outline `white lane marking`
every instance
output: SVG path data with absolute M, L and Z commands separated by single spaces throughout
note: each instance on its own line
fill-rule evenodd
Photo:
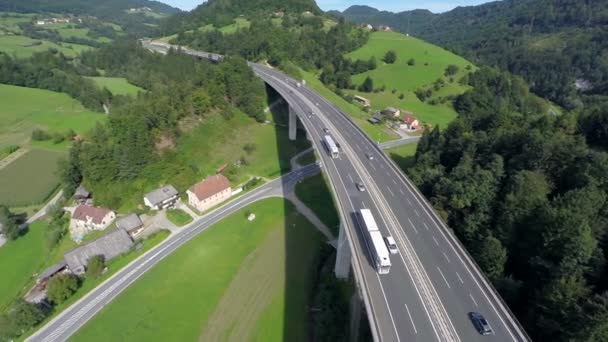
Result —
M 433 235 L 432 237 L 436 245 L 439 246 L 439 244 L 437 240 Z
M 464 283 L 464 282 L 462 278 L 461 277 L 458 272 L 455 272 L 459 280 L 463 285 Z
M 375 170 L 373 171 L 377 171 L 377 170 L 373 163 L 370 163 L 370 166 Z
M 412 205 L 412 203 L 409 198 L 410 197 L 406 198 L 407 201 L 410 206 Z
M 448 288 L 452 288 L 451 287 L 444 275 L 440 268 L 437 265 L 437 269 L 445 282 Z
M 362 207 L 360 208 L 368 208 L 365 203 L 366 202 L 361 201 Z
M 401 188 L 399 188 L 399 192 L 403 195 L 405 195 L 405 194 Z
M 420 215 L 418 211 L 416 210 L 418 209 L 414 209 L 415 214 L 420 217 Z
M 400 342 L 399 334 L 392 314 L 392 311 L 388 302 L 382 283 L 378 274 L 376 272 L 376 276 L 379 284 L 380 284 L 380 288 L 386 304 L 393 327 L 394 328 L 397 339 L 398 342 Z
M 404 304 L 409 317 L 413 327 L 415 334 L 417 334 L 417 330 L 412 317 L 409 309 L 407 304 Z
M 383 164 L 381 162 L 380 166 L 382 170 L 383 169 L 384 171 L 385 168 Z
M 469 293 L 469 296 L 475 305 L 477 308 L 478 306 L 478 305 L 475 299 L 472 295 L 473 294 Z
M 416 233 L 417 235 L 418 233 L 418 232 L 416 228 L 410 219 L 409 217 L 408 220 L 410 224 Z
M 452 263 L 451 262 L 449 258 L 445 252 L 442 252 L 443 255 L 448 262 L 448 263 Z
M 354 181 L 351 175 L 350 174 L 350 173 L 347 175 L 351 182 L 355 182 Z
M 391 179 L 395 186 L 396 184 L 397 186 L 397 183 L 392 177 Z
M 387 189 L 393 197 L 395 196 L 392 190 L 388 187 L 387 188 Z
M 428 224 L 427 226 L 426 222 L 423 222 L 423 224 L 426 230 L 428 231 L 429 229 Z

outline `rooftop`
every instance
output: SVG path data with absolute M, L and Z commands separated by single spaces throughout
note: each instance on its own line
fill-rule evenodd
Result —
M 190 191 L 194 193 L 199 200 L 203 200 L 212 196 L 213 195 L 230 188 L 230 184 L 228 180 L 225 176 L 219 174 L 207 178 L 191 187 Z
M 146 199 L 154 206 L 160 204 L 164 201 L 169 199 L 174 196 L 178 195 L 178 191 L 171 185 L 167 185 L 163 187 L 146 194 L 144 197 Z
M 127 252 L 133 243 L 133 241 L 127 232 L 123 229 L 116 229 L 95 240 L 69 251 L 64 254 L 64 259 L 70 269 L 74 272 L 82 272 L 87 263 L 90 258 L 96 255 L 103 255 L 106 261 L 126 252 Z
M 101 224 L 104 218 L 107 214 L 111 212 L 111 210 L 105 208 L 101 208 L 83 205 L 79 205 L 75 210 L 72 216 L 72 220 L 73 219 L 81 221 L 87 221 L 89 217 L 93 223 L 97 224 Z
M 143 226 L 143 223 L 138 215 L 134 213 L 133 213 L 129 215 L 118 219 L 116 223 L 116 226 L 125 230 L 128 232 L 139 228 Z

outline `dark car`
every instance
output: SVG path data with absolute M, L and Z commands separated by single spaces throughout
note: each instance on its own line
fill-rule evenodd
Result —
M 484 316 L 479 313 L 475 312 L 470 312 L 469 314 L 469 318 L 470 318 L 473 324 L 479 333 L 483 335 L 487 335 L 492 334 L 493 331 Z

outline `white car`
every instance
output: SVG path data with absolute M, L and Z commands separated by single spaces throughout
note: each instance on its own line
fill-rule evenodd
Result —
M 357 182 L 356 185 L 357 189 L 362 192 L 365 192 L 366 190 L 364 184 L 361 182 Z
M 398 248 L 394 239 L 392 236 L 386 236 L 385 239 L 386 244 L 391 254 L 397 254 L 398 252 Z

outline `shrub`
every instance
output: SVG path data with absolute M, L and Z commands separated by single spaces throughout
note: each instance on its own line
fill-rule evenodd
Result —
M 385 55 L 383 59 L 384 62 L 388 64 L 392 64 L 396 62 L 397 58 L 397 55 L 395 51 L 393 50 L 389 50 Z
M 47 296 L 53 303 L 58 304 L 62 303 L 74 294 L 79 287 L 79 281 L 77 277 L 71 274 L 61 274 L 51 278 L 47 286 Z
M 414 66 L 415 64 L 415 59 L 411 58 L 410 58 L 407 63 L 409 66 Z
M 101 255 L 96 255 L 89 258 L 87 265 L 87 277 L 93 278 L 97 278 L 102 274 L 105 267 L 104 257 Z
M 47 132 L 41 129 L 40 129 L 37 128 L 32 131 L 31 139 L 35 141 L 42 141 L 49 140 L 51 137 L 51 135 Z

